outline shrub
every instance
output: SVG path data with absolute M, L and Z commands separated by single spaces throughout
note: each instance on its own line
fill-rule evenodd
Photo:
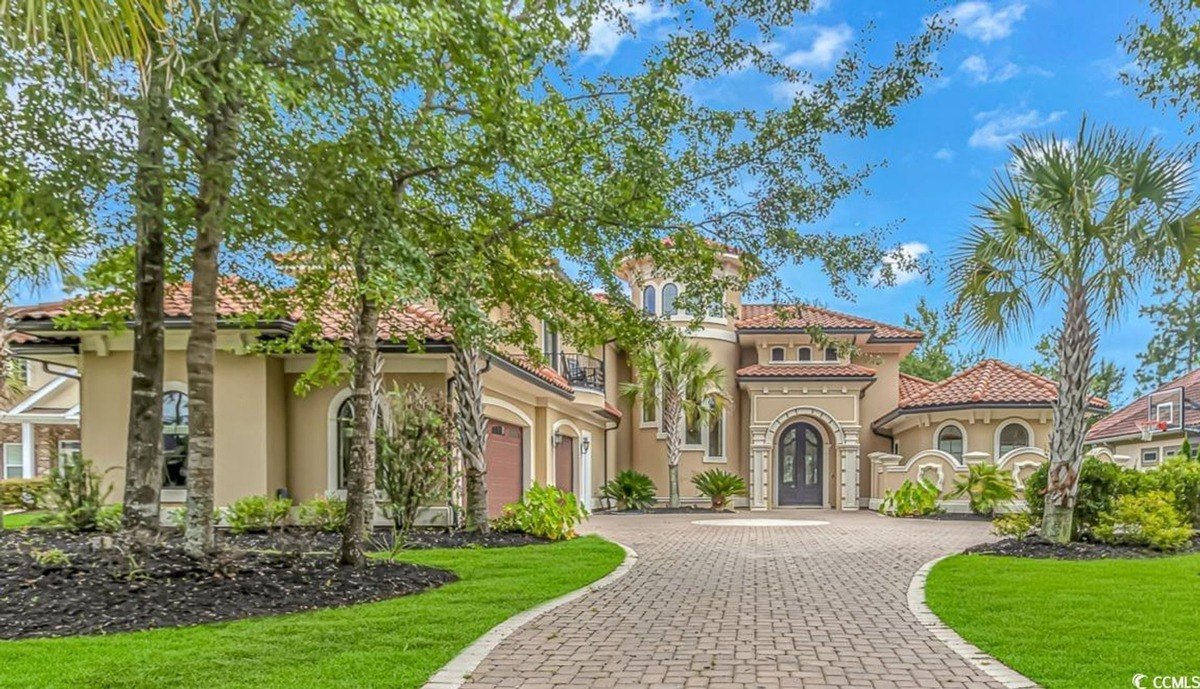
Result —
M 617 511 L 644 509 L 651 507 L 655 503 L 656 486 L 648 475 L 632 470 L 626 470 L 619 473 L 601 488 L 601 495 L 605 498 L 615 500 Z
M 1089 456 L 1083 461 L 1078 480 L 1078 491 L 1073 523 L 1073 537 L 1091 533 L 1100 522 L 1101 515 L 1109 510 L 1117 497 L 1137 493 L 1146 475 L 1133 469 L 1127 469 Z M 1048 462 L 1039 467 L 1026 481 L 1026 500 L 1031 514 L 1040 522 L 1044 514 L 1044 498 L 1048 481 Z
M 907 479 L 896 491 L 887 491 L 880 506 L 880 511 L 891 516 L 902 517 L 923 516 L 938 513 L 942 511 L 939 504 L 940 500 L 940 491 L 937 486 L 927 479 L 922 479 L 915 483 Z
M 577 535 L 575 529 L 587 516 L 587 511 L 574 494 L 560 490 L 556 487 L 535 484 L 526 490 L 520 501 L 506 506 L 502 515 L 493 522 L 493 528 L 502 531 L 516 531 L 553 541 L 572 539 Z
M 95 525 L 97 530 L 108 533 L 115 533 L 121 530 L 123 514 L 123 505 L 119 503 L 103 506 L 96 512 Z
M 0 508 L 33 510 L 44 505 L 44 494 L 47 487 L 47 479 L 42 478 L 34 479 L 16 479 L 0 480 Z
M 1195 532 L 1187 523 L 1184 516 L 1175 505 L 1175 496 L 1169 492 L 1154 490 L 1137 495 L 1123 495 L 1115 499 L 1111 509 L 1101 516 L 1101 522 L 1094 530 L 1095 536 L 1103 542 L 1112 545 L 1134 545 L 1147 546 L 1164 551 L 1178 550 L 1188 544 Z
M 968 467 L 968 474 L 957 481 L 950 497 L 967 496 L 971 512 L 982 515 L 993 515 L 998 506 L 1015 498 L 1015 488 L 1012 477 L 993 464 L 973 464 Z
M 40 566 L 46 568 L 62 568 L 70 565 L 70 557 L 62 550 L 58 548 L 50 548 L 48 549 L 34 549 L 30 551 L 31 558 Z
M 1164 491 L 1173 494 L 1177 509 L 1187 518 L 1194 527 L 1200 528 L 1200 462 L 1184 458 L 1180 455 L 1166 461 L 1156 470 L 1147 472 L 1141 475 L 1142 489 Z
M 54 521 L 73 531 L 91 531 L 97 528 L 97 516 L 112 488 L 102 488 L 102 475 L 93 471 L 91 462 L 80 456 L 73 456 L 60 468 L 55 468 L 48 478 L 45 496 L 48 507 L 54 512 Z
M 347 506 L 345 500 L 333 495 L 323 495 L 314 498 L 301 504 L 299 511 L 299 521 L 301 525 L 313 528 L 326 532 L 339 532 L 345 525 L 347 518 Z
M 398 542 L 403 542 L 405 536 L 414 524 L 421 505 L 445 497 L 455 443 L 454 426 L 449 421 L 449 411 L 443 398 L 430 396 L 422 386 L 411 385 L 402 389 L 397 387 L 387 394 L 386 405 L 389 409 L 377 437 L 377 485 L 389 498 L 382 511 L 394 522 Z
M 719 469 L 714 468 L 692 476 L 692 482 L 699 492 L 710 499 L 714 510 L 723 510 L 732 497 L 745 495 L 747 490 L 745 481 L 739 475 Z
M 186 528 L 187 512 L 186 506 L 169 509 L 166 513 L 166 521 L 168 525 L 181 530 Z M 214 521 L 219 521 L 221 516 L 220 511 L 216 512 Z
M 247 496 L 236 501 L 222 511 L 222 515 L 230 531 L 235 534 L 254 532 L 263 532 L 281 527 L 285 522 L 292 506 L 292 500 L 284 498 L 271 498 L 264 496 Z
M 1037 523 L 1029 513 L 1013 513 L 997 516 L 993 519 L 992 526 L 993 533 L 1003 537 L 1010 537 L 1021 540 L 1030 535 L 1037 527 Z

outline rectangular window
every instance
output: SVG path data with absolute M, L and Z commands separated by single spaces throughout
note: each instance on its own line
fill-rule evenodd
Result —
M 1165 459 L 1174 457 L 1179 454 L 1180 450 L 1180 446 L 1171 446 L 1163 449 L 1162 455 Z
M 1144 450 L 1142 453 L 1142 461 L 1143 465 L 1152 464 L 1157 464 L 1159 456 L 1157 450 Z
M 642 425 L 657 425 L 657 404 L 652 404 L 650 400 L 643 398 L 641 406 L 642 410 Z
M 708 458 L 725 458 L 725 447 L 723 427 L 723 422 L 724 414 L 722 414 L 710 422 L 706 428 L 707 434 L 707 447 L 706 454 Z
M 3 445 L 4 475 L 4 479 L 18 479 L 23 478 L 24 468 L 22 445 L 14 443 L 7 443 Z
M 702 431 L 699 419 L 685 419 L 685 435 L 684 444 L 688 446 L 703 446 Z
M 80 441 L 74 440 L 60 440 L 58 448 L 58 467 L 61 469 L 69 462 L 77 459 L 81 451 L 81 445 Z

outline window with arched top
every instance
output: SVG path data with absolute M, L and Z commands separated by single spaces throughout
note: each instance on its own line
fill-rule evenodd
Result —
M 998 434 L 998 452 L 997 459 L 1014 450 L 1031 446 L 1031 440 L 1028 429 L 1022 424 L 1015 422 L 1010 422 L 1002 427 Z
M 644 312 L 650 314 L 654 314 L 657 312 L 656 301 L 656 288 L 652 285 L 648 285 L 643 288 L 642 299 Z
M 668 317 L 675 315 L 677 311 L 675 303 L 678 296 L 678 287 L 673 283 L 667 283 L 662 288 L 662 304 L 661 315 Z
M 351 397 L 342 402 L 338 408 L 336 419 L 336 489 L 344 489 L 346 485 L 347 468 L 349 463 L 354 429 L 354 410 Z
M 950 455 L 961 461 L 964 453 L 964 439 L 962 430 L 958 426 L 952 425 L 947 425 L 938 432 L 937 443 L 937 449 Z
M 189 426 L 188 395 L 180 391 L 168 391 L 163 393 L 163 488 L 184 488 L 187 484 L 187 472 L 186 468 L 189 436 Z
M 780 362 L 784 361 L 785 357 L 785 349 L 782 347 L 772 347 L 770 354 L 770 360 L 773 362 Z
M 811 361 L 811 350 L 807 347 L 802 347 L 797 349 L 797 361 Z
M 838 361 L 839 358 L 837 348 L 832 346 L 825 349 L 825 361 Z

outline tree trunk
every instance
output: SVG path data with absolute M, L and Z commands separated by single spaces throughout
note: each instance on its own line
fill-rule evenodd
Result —
M 473 348 L 456 346 L 454 350 L 454 362 L 455 366 L 453 386 L 458 429 L 460 436 L 460 446 L 465 467 L 466 499 L 466 525 L 469 530 L 489 531 L 487 506 L 487 498 L 485 446 L 487 438 L 486 429 L 486 419 L 483 412 L 483 400 L 479 350 Z
M 667 456 L 669 471 L 669 507 L 677 508 L 681 507 L 679 468 L 683 438 L 684 424 L 681 394 L 673 391 L 666 391 L 664 396 L 663 413 L 663 430 L 667 438 Z
M 1098 335 L 1089 313 L 1085 288 L 1078 283 L 1070 290 L 1065 307 L 1064 322 L 1058 344 L 1058 392 L 1053 408 L 1053 423 L 1050 442 L 1050 464 L 1045 500 L 1045 509 L 1041 531 L 1043 538 L 1065 544 L 1071 540 L 1073 515 L 1078 488 L 1078 478 L 1083 458 L 1082 451 L 1087 419 L 1087 410 L 1091 387 L 1092 365 Z
M 375 384 L 379 310 L 373 298 L 365 293 L 358 297 L 358 314 L 352 352 L 353 379 L 351 393 L 354 422 L 347 475 L 347 520 L 342 532 L 340 555 L 340 564 L 358 567 L 365 565 L 364 544 L 374 517 L 374 489 L 376 426 Z M 356 267 L 360 288 L 365 288 L 367 270 L 364 259 L 360 257 Z
M 162 481 L 163 448 L 162 443 L 163 332 L 164 228 L 164 152 L 169 110 L 167 69 L 152 31 L 147 34 L 151 42 L 143 97 L 138 110 L 138 143 L 134 185 L 134 208 L 136 231 L 136 275 L 133 335 L 134 339 L 124 495 L 123 529 L 143 537 L 153 536 L 159 529 L 159 498 Z
M 214 550 L 213 518 L 214 496 L 214 373 L 217 327 L 217 290 L 219 278 L 219 253 L 226 222 L 238 128 L 239 105 L 218 87 L 222 67 L 219 59 L 211 62 L 205 70 L 206 82 L 200 93 L 205 135 L 198 167 L 199 187 L 195 213 L 197 226 L 193 257 L 192 319 L 187 351 L 187 363 L 189 406 L 189 439 L 187 461 L 187 478 L 188 490 L 184 549 L 192 557 L 204 557 Z

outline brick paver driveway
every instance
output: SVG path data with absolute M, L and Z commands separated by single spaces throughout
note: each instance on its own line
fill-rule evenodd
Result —
M 692 515 L 633 516 L 601 515 L 590 520 L 589 530 L 622 542 L 638 552 L 640 561 L 624 578 L 535 620 L 501 643 L 476 670 L 464 687 L 626 687 L 738 689 L 753 687 L 994 687 L 999 686 L 932 637 L 907 609 L 906 594 L 911 577 L 922 563 L 989 538 L 986 523 L 886 519 L 869 512 L 780 511 L 768 513 L 739 513 L 736 517 L 824 520 L 829 525 L 806 527 L 746 527 L 694 525 Z

